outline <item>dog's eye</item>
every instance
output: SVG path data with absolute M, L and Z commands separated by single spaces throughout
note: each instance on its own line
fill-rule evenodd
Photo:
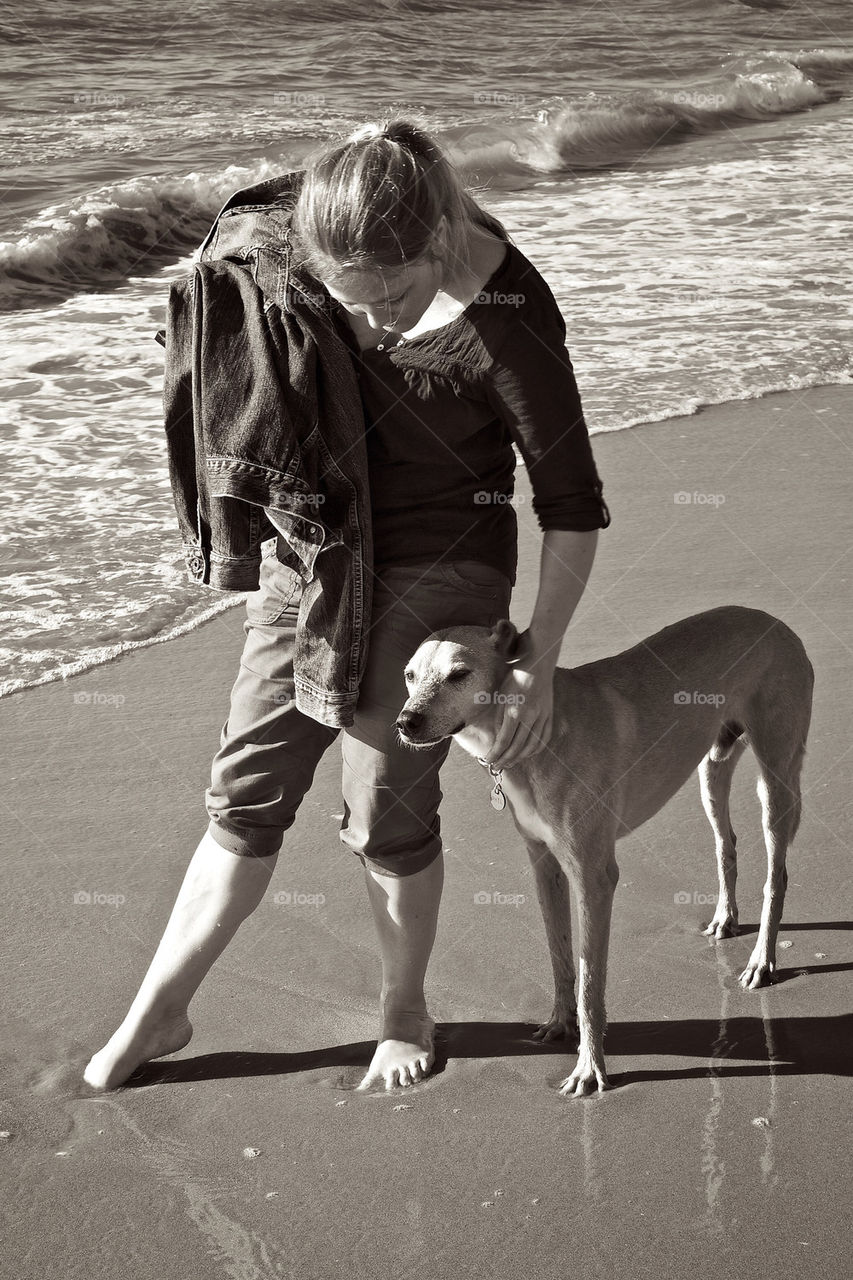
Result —
M 463 669 L 455 669 L 448 673 L 447 680 L 450 681 L 460 681 L 472 673 L 467 669 Z

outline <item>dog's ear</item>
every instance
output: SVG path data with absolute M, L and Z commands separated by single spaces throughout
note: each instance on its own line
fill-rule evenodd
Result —
M 506 661 L 511 662 L 518 656 L 519 644 L 519 634 L 514 624 L 508 619 L 501 619 L 495 625 L 490 634 L 489 640 L 499 655 Z

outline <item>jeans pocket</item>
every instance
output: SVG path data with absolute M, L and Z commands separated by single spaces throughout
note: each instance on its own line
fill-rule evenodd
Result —
M 454 590 L 488 597 L 493 596 L 510 586 L 508 578 L 499 569 L 480 561 L 470 559 L 451 562 L 441 561 L 440 566 L 445 582 Z
M 301 596 L 302 582 L 300 575 L 292 568 L 280 562 L 274 553 L 262 559 L 260 569 L 260 585 L 258 590 L 247 594 L 246 613 L 249 622 L 260 625 L 275 624 L 287 611 L 292 609 Z

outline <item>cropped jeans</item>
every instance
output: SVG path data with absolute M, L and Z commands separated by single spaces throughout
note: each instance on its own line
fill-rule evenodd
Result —
M 275 557 L 275 542 L 264 544 L 259 589 L 247 597 L 244 649 L 205 797 L 211 837 L 235 854 L 265 856 L 277 851 L 309 788 L 321 757 L 341 732 L 343 815 L 339 840 L 368 867 L 385 876 L 398 877 L 420 872 L 441 853 L 439 771 L 449 751 L 450 738 L 429 749 L 415 750 L 400 743 L 394 724 L 407 696 L 403 670 L 420 643 L 435 629 L 462 624 L 492 625 L 509 614 L 511 581 L 494 567 L 470 560 L 394 566 L 379 571 L 374 580 L 367 667 L 361 682 L 353 725 L 343 730 L 320 723 L 299 711 L 294 700 L 293 653 L 301 586 L 300 575 Z

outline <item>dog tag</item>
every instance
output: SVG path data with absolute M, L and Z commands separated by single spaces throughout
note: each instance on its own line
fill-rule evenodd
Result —
M 507 801 L 501 787 L 502 769 L 494 767 L 483 758 L 477 757 L 479 763 L 487 768 L 494 781 L 494 787 L 490 794 L 490 803 L 493 808 L 498 811 L 505 809 Z

